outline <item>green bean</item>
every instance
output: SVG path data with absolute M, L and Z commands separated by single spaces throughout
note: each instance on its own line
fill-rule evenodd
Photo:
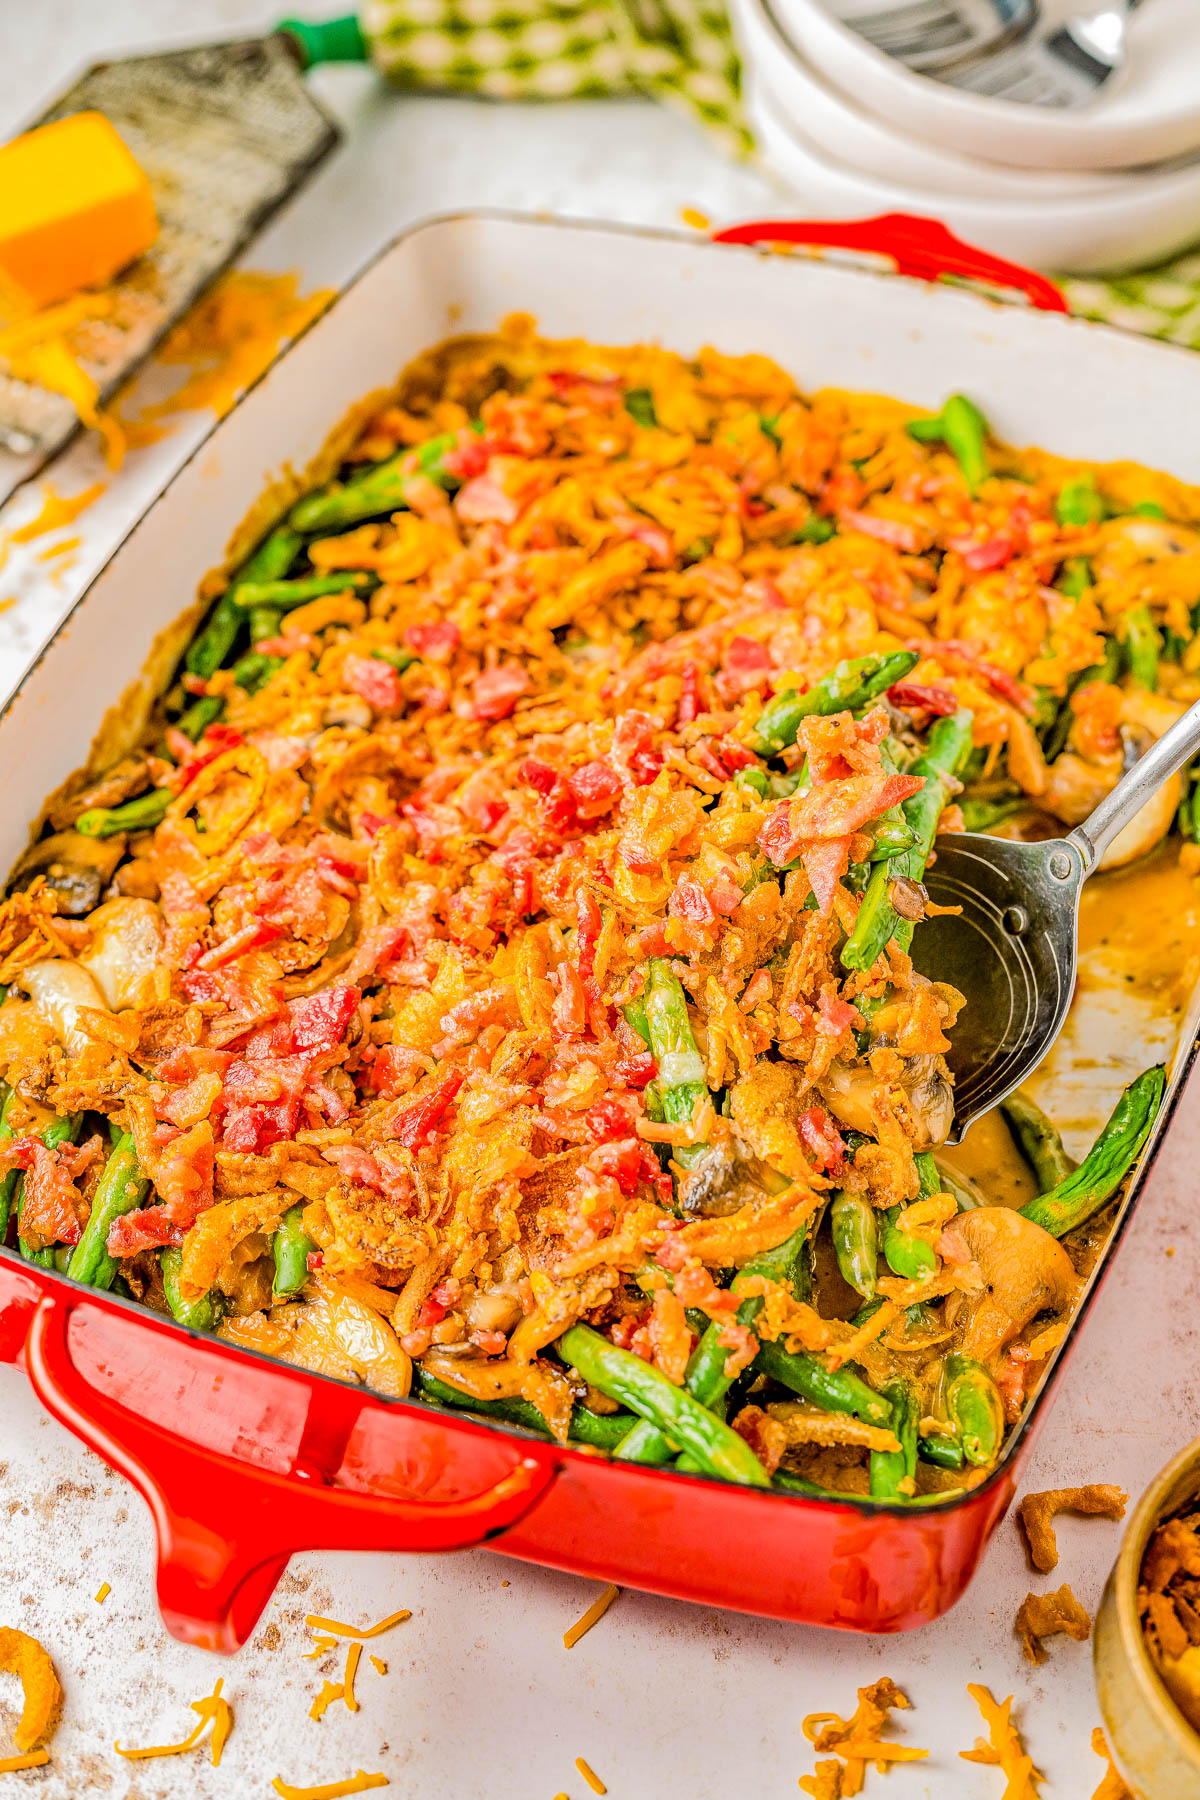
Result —
M 786 1492 L 803 1495 L 813 1498 L 846 1502 L 849 1497 L 846 1493 L 828 1489 L 784 1469 L 777 1469 L 772 1479 L 773 1486 Z
M 965 1460 L 963 1447 L 955 1436 L 939 1433 L 918 1438 L 917 1450 L 920 1457 L 940 1468 L 955 1470 L 962 1469 Z
M 1161 640 L 1148 606 L 1142 605 L 1133 609 L 1125 615 L 1124 646 L 1131 676 L 1135 683 L 1151 692 L 1157 688 Z
M 825 544 L 838 534 L 835 520 L 813 512 L 792 535 L 790 542 L 817 545 Z
M 626 410 L 639 426 L 646 429 L 657 428 L 659 424 L 651 391 L 645 388 L 638 388 L 626 391 L 624 402 Z
M 650 1048 L 658 1064 L 658 1085 L 667 1122 L 690 1124 L 697 1105 L 708 1096 L 704 1065 L 697 1048 L 688 1013 L 686 997 L 671 961 L 653 957 L 648 964 L 642 998 Z M 675 1146 L 672 1156 L 684 1168 L 699 1160 L 704 1145 Z
M 110 1288 L 117 1273 L 117 1263 L 107 1253 L 106 1242 L 110 1228 L 118 1217 L 141 1206 L 150 1184 L 143 1176 L 132 1136 L 124 1131 L 111 1152 L 93 1195 L 91 1215 L 74 1252 L 67 1272 L 72 1278 L 99 1288 Z
M 176 796 L 169 788 L 153 789 L 115 808 L 91 808 L 82 813 L 75 821 L 75 829 L 87 837 L 104 838 L 124 832 L 135 832 L 154 828 L 162 821 L 169 806 Z
M 371 572 L 346 570 L 326 575 L 302 576 L 297 579 L 240 583 L 230 593 L 240 610 L 252 612 L 268 606 L 282 613 L 316 598 L 346 592 L 361 594 L 371 591 L 380 584 L 378 577 Z
M 919 1409 L 914 1391 L 907 1381 L 898 1378 L 882 1386 L 881 1395 L 890 1405 L 890 1428 L 899 1441 L 899 1449 L 895 1451 L 872 1450 L 869 1460 L 869 1489 L 872 1499 L 910 1499 L 914 1491 L 919 1415 Z
M 1087 1156 L 1076 1171 L 1020 1209 L 1023 1216 L 1040 1225 L 1059 1239 L 1092 1217 L 1123 1180 L 1136 1161 L 1149 1136 L 1165 1092 L 1165 1071 L 1163 1065 L 1155 1065 L 1138 1076 L 1127 1086 Z
M 724 1326 L 716 1321 L 706 1321 L 685 1370 L 684 1387 L 700 1404 L 713 1410 L 720 1406 L 735 1378 L 726 1372 L 730 1351 L 723 1342 Z M 751 1277 L 796 1284 L 800 1267 L 808 1253 L 809 1228 L 807 1223 L 779 1246 L 748 1261 L 732 1283 L 736 1295 Z M 667 1437 L 642 1419 L 631 1430 L 616 1452 L 618 1459 L 644 1463 L 667 1462 L 673 1450 Z M 763 1296 L 754 1293 L 742 1301 L 736 1313 L 736 1324 L 751 1329 L 764 1305 Z
M 278 1298 L 290 1298 L 299 1293 L 306 1283 L 309 1275 L 308 1258 L 318 1248 L 303 1228 L 304 1203 L 297 1203 L 286 1210 L 272 1238 L 272 1251 L 275 1270 L 272 1292 Z
M 902 816 L 894 820 L 885 816 L 879 823 L 875 830 L 871 848 L 868 854 L 868 861 L 874 863 L 905 852 L 916 844 L 915 832 L 903 820 Z
M 972 401 L 964 395 L 956 394 L 947 399 L 940 413 L 934 417 L 910 421 L 907 428 L 910 436 L 921 442 L 942 441 L 958 463 L 971 494 L 975 494 L 980 484 L 990 473 L 985 444 L 988 428 L 985 418 Z
M 13 1167 L 0 1180 L 0 1247 L 5 1243 L 12 1206 L 13 1197 L 20 1171 Z M 12 1139 L 15 1134 L 9 1121 L 10 1113 L 16 1098 L 14 1089 L 3 1083 L 3 1102 L 0 1108 L 0 1141 Z
M 960 1211 L 976 1210 L 985 1203 L 980 1195 L 973 1187 L 942 1164 L 938 1166 L 939 1190 L 949 1193 L 955 1200 Z
M 399 673 L 403 673 L 419 659 L 410 651 L 387 646 L 374 648 L 371 654 L 373 658 L 387 662 Z
M 1015 814 L 1026 803 L 1019 796 L 998 801 L 987 801 L 975 799 L 961 801 L 964 829 L 970 832 L 985 832 Z
M 1065 482 L 1056 500 L 1055 512 L 1058 524 L 1083 527 L 1097 524 L 1103 520 L 1106 514 L 1105 502 L 1097 490 L 1094 475 L 1090 472 Z
M 249 639 L 252 645 L 277 637 L 282 629 L 282 612 L 275 606 L 258 604 L 251 608 L 247 622 Z
M 890 898 L 891 883 L 900 877 L 920 882 L 931 851 L 939 819 L 952 794 L 957 772 L 971 750 L 973 715 L 962 708 L 950 716 L 937 719 L 930 733 L 924 753 L 912 763 L 910 774 L 924 778 L 922 788 L 902 803 L 902 813 L 917 839 L 911 851 L 874 866 L 853 929 L 841 951 L 840 961 L 847 970 L 869 970 L 892 939 L 906 952 L 911 944 L 913 924 L 896 913 Z
M 258 582 L 276 580 L 286 575 L 296 557 L 303 540 L 293 531 L 283 524 L 270 533 L 234 575 L 230 586 L 218 601 L 204 629 L 193 641 L 185 655 L 185 668 L 207 680 L 224 663 L 233 647 L 244 621 L 242 613 L 234 597 L 234 589 L 239 581 Z
M 1058 591 L 1068 598 L 1079 599 L 1094 582 L 1091 565 L 1088 559 L 1081 557 L 1070 557 L 1063 564 L 1057 584 Z
M 884 1226 L 881 1236 L 881 1246 L 884 1258 L 893 1273 L 905 1280 L 920 1281 L 928 1279 L 938 1268 L 936 1255 L 930 1245 L 923 1239 L 900 1229 L 900 1221 L 907 1208 L 895 1204 L 884 1212 Z
M 199 698 L 181 713 L 175 723 L 177 729 L 183 732 L 193 743 L 197 742 L 209 725 L 219 719 L 224 712 L 225 702 L 221 696 L 207 695 Z
M 1023 1156 L 1037 1179 L 1040 1192 L 1048 1191 L 1073 1173 L 1077 1165 L 1066 1151 L 1059 1133 L 1047 1116 L 1028 1095 L 1019 1090 L 1001 1102 L 1001 1111 Z
M 899 652 L 886 656 L 874 656 L 839 662 L 833 671 L 802 694 L 791 688 L 775 696 L 762 711 L 746 741 L 751 749 L 765 756 L 776 756 L 795 742 L 801 720 L 810 716 L 825 716 L 847 710 L 860 710 L 908 675 L 920 659 L 914 652 Z
M 613 1345 L 588 1326 L 573 1325 L 560 1340 L 561 1354 L 594 1387 L 650 1421 L 680 1448 L 694 1457 L 706 1474 L 764 1488 L 771 1484 L 765 1469 L 741 1437 L 722 1421 L 638 1357 Z
M 823 1410 L 848 1414 L 872 1424 L 886 1425 L 890 1418 L 890 1405 L 849 1366 L 832 1371 L 818 1357 L 807 1352 L 790 1352 L 774 1340 L 763 1340 L 753 1366 L 757 1373 L 768 1376 Z
M 233 672 L 235 682 L 250 694 L 258 693 L 285 660 L 282 656 L 252 651 L 236 663 Z
M 549 1425 L 542 1414 L 529 1402 L 516 1397 L 491 1401 L 478 1399 L 427 1373 L 418 1363 L 413 1370 L 415 1382 L 423 1398 L 433 1402 L 504 1420 L 547 1436 L 552 1435 Z M 611 1452 L 615 1450 L 634 1422 L 629 1413 L 599 1414 L 577 1403 L 572 1410 L 568 1434 L 569 1439 Z
M 191 1329 L 208 1332 L 215 1331 L 227 1309 L 223 1296 L 214 1287 L 197 1299 L 188 1299 L 183 1296 L 179 1283 L 182 1253 L 178 1247 L 170 1246 L 160 1251 L 160 1268 L 164 1292 L 171 1313 L 177 1321 Z
M 953 1353 L 945 1362 L 945 1402 L 946 1412 L 967 1462 L 975 1466 L 987 1466 L 996 1459 L 1003 1441 L 1004 1427 L 1003 1402 L 997 1385 L 985 1368 L 973 1359 Z
M 429 479 L 450 492 L 460 483 L 445 467 L 444 457 L 458 445 L 456 432 L 436 436 L 415 450 L 408 448 L 353 475 L 346 483 L 304 497 L 293 506 L 287 521 L 293 529 L 307 536 L 339 530 L 374 517 L 406 508 L 414 480 Z
M 874 1297 L 877 1280 L 878 1234 L 875 1211 L 861 1195 L 839 1192 L 834 1195 L 831 1207 L 831 1229 L 836 1258 L 842 1277 L 848 1284 L 867 1299 Z
M 768 788 L 768 779 L 765 771 L 758 768 L 748 768 L 737 771 L 734 780 L 734 787 L 748 789 L 757 793 L 763 798 L 767 798 Z
M 1160 520 L 1166 520 L 1168 516 L 1165 509 L 1158 502 L 1147 501 L 1139 503 L 1132 508 L 1132 515 Z

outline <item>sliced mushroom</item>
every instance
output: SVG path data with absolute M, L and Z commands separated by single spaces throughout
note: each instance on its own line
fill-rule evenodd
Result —
M 991 1358 L 1041 1311 L 1064 1311 L 1076 1290 L 1077 1277 L 1069 1256 L 1053 1236 L 1012 1208 L 987 1206 L 959 1215 L 953 1228 L 966 1244 L 984 1282 L 983 1292 L 960 1308 L 956 1320 L 963 1352 L 984 1362 Z
M 60 914 L 81 918 L 97 906 L 125 851 L 127 839 L 122 833 L 105 839 L 90 838 L 70 829 L 43 839 L 27 850 L 17 863 L 11 884 L 14 889 L 25 889 L 39 876 L 44 876 L 48 886 L 58 896 Z
M 110 900 L 96 910 L 87 921 L 92 932 L 91 946 L 78 959 L 98 983 L 107 1005 L 115 1011 L 141 1003 L 147 981 L 155 969 L 163 939 L 163 923 L 157 906 L 150 900 L 125 897 Z
M 93 975 L 78 962 L 54 958 L 33 963 L 23 970 L 17 980 L 29 995 L 36 1012 L 53 1030 L 68 1052 L 75 1054 L 87 1045 L 89 1037 L 79 1024 L 79 1014 L 82 1009 L 108 1011 L 103 993 Z
M 915 1147 L 921 1150 L 944 1142 L 952 1126 L 954 1110 L 953 1092 L 942 1057 L 928 1054 L 911 1057 L 904 1062 L 901 1081 L 907 1095 L 918 1132 Z M 877 1138 L 880 1122 L 876 1107 L 880 1089 L 878 1077 L 868 1065 L 849 1066 L 837 1059 L 816 1089 L 840 1125 Z

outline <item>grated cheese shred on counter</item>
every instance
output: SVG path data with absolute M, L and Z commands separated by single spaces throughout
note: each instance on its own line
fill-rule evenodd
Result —
M 389 1785 L 388 1777 L 381 1772 L 369 1773 L 359 1769 L 354 1776 L 342 1780 L 316 1786 L 302 1787 L 287 1783 L 280 1777 L 273 1778 L 271 1785 L 281 1800 L 342 1800 L 346 1797 Z
M 571 1650 L 589 1630 L 597 1624 L 621 1592 L 615 1584 L 609 1584 L 580 1618 L 564 1635 L 563 1642 L 566 1649 Z
M 368 1657 L 372 1665 L 380 1675 L 386 1675 L 388 1668 L 388 1664 L 378 1657 L 372 1654 Z
M 1003 1800 L 1039 1800 L 1038 1783 L 1043 1779 L 1034 1768 L 1032 1760 L 1025 1751 L 1019 1734 L 1011 1722 L 1012 1695 L 998 1704 L 985 1685 L 970 1683 L 966 1689 L 978 1707 L 989 1730 L 989 1741 L 977 1739 L 973 1750 L 959 1753 L 962 1760 L 999 1767 L 1008 1781 Z
M 403 1609 L 370 1627 L 362 1628 L 317 1615 L 308 1615 L 305 1620 L 306 1628 L 311 1632 L 324 1632 L 359 1640 L 371 1639 L 380 1635 L 411 1618 L 411 1610 Z
M 199 1715 L 199 1722 L 184 1740 L 174 1744 L 124 1749 L 117 1743 L 113 1744 L 117 1753 L 130 1760 L 142 1760 L 181 1754 L 197 1746 L 204 1731 L 211 1723 L 212 1729 L 209 1747 L 212 1766 L 218 1766 L 233 1725 L 233 1714 L 228 1702 L 222 1696 L 223 1678 L 218 1678 L 212 1693 L 190 1704 L 190 1709 Z
M 354 1689 L 354 1683 L 361 1652 L 361 1643 L 353 1642 L 348 1647 L 346 1667 L 343 1680 L 344 1684 L 344 1698 L 347 1709 L 353 1712 L 359 1711 L 359 1705 Z
M 103 1604 L 111 1592 L 110 1584 L 103 1582 L 95 1597 L 95 1604 Z
M 44 1765 L 49 1762 L 49 1751 L 44 1747 L 34 1751 L 0 1759 L 0 1773 L 15 1772 Z
M 581 1776 L 596 1795 L 604 1795 L 608 1792 L 605 1785 L 582 1757 L 575 1759 L 575 1764 Z

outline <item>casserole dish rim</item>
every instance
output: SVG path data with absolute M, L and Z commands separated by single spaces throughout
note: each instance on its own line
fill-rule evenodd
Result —
M 849 1493 L 810 1496 L 778 1490 L 754 1490 L 774 1498 L 910 1521 L 926 1516 L 940 1518 L 978 1501 L 1002 1481 L 1012 1479 L 1011 1463 L 1041 1419 L 1064 1360 L 1118 1248 L 1200 1050 L 1200 1022 L 1185 1041 L 1189 1018 L 1185 1011 L 1173 1055 L 1169 1089 L 1140 1162 L 1117 1209 L 1107 1239 L 1086 1281 L 1066 1334 L 1049 1359 L 1038 1388 L 1006 1440 L 1000 1456 L 985 1480 L 939 1503 L 921 1507 Z M 462 208 L 421 218 L 397 233 L 361 264 L 326 307 L 293 336 L 279 356 L 244 388 L 227 417 L 264 382 L 283 370 L 290 355 L 359 283 L 406 242 L 441 227 L 476 223 L 513 225 L 549 233 L 562 229 L 601 234 L 620 240 L 640 239 L 713 250 L 737 248 L 778 261 L 772 249 L 700 241 L 695 233 L 663 226 L 627 225 L 615 221 L 561 218 L 500 208 Z M 142 524 L 173 491 L 225 421 L 215 417 L 165 483 L 129 525 L 36 654 L 0 708 L 0 722 L 7 717 L 58 640 Z M 560 1444 L 509 1422 L 410 1396 L 400 1400 L 365 1389 L 374 1404 L 400 1407 L 415 1420 L 428 1416 L 483 1428 L 517 1444 L 537 1444 L 559 1459 L 566 1454 L 591 1462 L 618 1460 L 567 1444 Z M 363 1397 L 363 1385 L 310 1370 L 300 1370 L 263 1352 L 217 1338 L 220 1355 L 246 1354 L 271 1366 L 281 1377 L 333 1383 Z M 108 1302 L 117 1312 L 144 1317 L 147 1309 L 138 1302 L 85 1286 L 54 1269 L 38 1272 L 79 1295 Z M 938 303 L 976 312 L 980 301 L 991 312 L 1012 303 L 975 289 L 940 293 Z M 1062 325 L 1128 344 L 1132 335 L 1095 321 L 1063 316 Z M 880 282 L 897 278 L 890 270 L 833 262 L 837 275 Z M 214 1336 L 192 1329 L 165 1315 L 154 1314 L 156 1324 L 179 1330 L 211 1350 Z M 795 259 L 819 280 L 830 266 L 821 257 Z M 27 1268 L 17 1251 L 0 1248 L 3 1264 L 17 1273 Z M 1195 367 L 1195 354 L 1178 345 L 1155 342 L 1152 352 L 1177 351 Z M 734 1485 L 697 1472 L 691 1479 L 725 1491 Z M 669 1467 L 638 1472 L 677 1478 L 681 1472 Z M 386 1505 L 393 1496 L 381 1492 L 373 1496 Z M 915 287 L 928 288 L 928 283 L 904 276 Z M 249 516 L 257 502 L 252 499 L 245 511 Z M 1149 351 L 1149 340 L 1133 340 Z M 403 369 L 393 372 L 393 384 Z

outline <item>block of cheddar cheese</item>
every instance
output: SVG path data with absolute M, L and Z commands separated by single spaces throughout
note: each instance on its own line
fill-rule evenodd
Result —
M 102 286 L 155 241 L 158 225 L 150 183 L 112 124 L 100 113 L 87 110 L 44 125 L 0 147 L 0 300 L 23 308 L 45 306 L 81 289 Z

